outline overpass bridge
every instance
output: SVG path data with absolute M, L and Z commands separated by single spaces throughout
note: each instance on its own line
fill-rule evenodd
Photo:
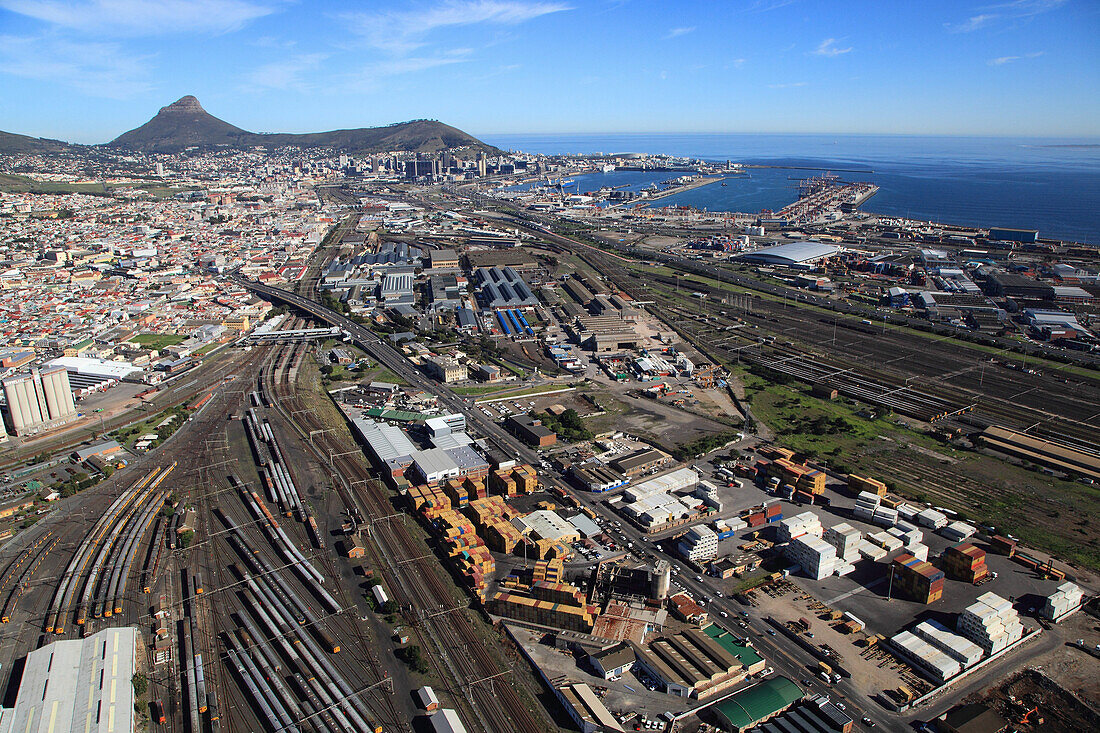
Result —
M 536 452 L 504 430 L 502 426 L 473 407 L 473 399 L 460 397 L 444 385 L 429 379 L 415 368 L 403 355 L 368 329 L 343 315 L 303 296 L 232 274 L 232 281 L 271 301 L 293 306 L 316 319 L 327 323 L 344 334 L 351 343 L 361 349 L 377 362 L 404 379 L 409 385 L 436 394 L 441 405 L 453 412 L 465 414 L 468 423 L 475 425 L 479 433 L 489 438 L 506 454 L 526 463 L 538 465 L 541 459 Z

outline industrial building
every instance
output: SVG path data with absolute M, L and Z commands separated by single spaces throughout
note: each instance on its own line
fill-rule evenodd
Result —
M 504 422 L 504 427 L 511 433 L 532 447 L 547 447 L 555 444 L 557 440 L 557 434 L 543 425 L 541 420 L 528 414 L 510 415 Z
M 583 733 L 623 733 L 624 729 L 606 707 L 590 686 L 584 683 L 573 683 L 554 687 L 555 694 L 573 721 Z
M 656 448 L 642 448 L 627 455 L 613 459 L 607 463 L 610 467 L 626 476 L 631 477 L 655 470 L 671 464 L 673 460 L 670 455 Z
M 634 650 L 628 642 L 620 642 L 588 655 L 589 663 L 598 675 L 607 680 L 620 676 L 634 665 L 635 657 Z
M 687 489 L 693 489 L 698 483 L 698 475 L 691 469 L 683 468 L 625 488 L 617 508 L 622 514 L 636 523 L 648 532 L 655 532 L 667 527 L 688 522 L 700 515 L 700 501 L 692 497 L 683 497 L 675 495 L 671 492 Z
M 721 730 L 742 733 L 782 713 L 803 698 L 803 692 L 793 681 L 783 676 L 774 676 L 735 694 L 713 707 L 717 725 Z
M 688 629 L 681 632 L 658 639 L 647 648 L 635 646 L 638 667 L 661 685 L 665 692 L 685 697 L 704 699 L 740 683 L 749 674 L 745 664 L 721 644 L 700 629 Z
M 25 732 L 96 731 L 103 733 L 124 733 L 135 731 L 133 678 L 139 631 L 135 627 L 105 629 L 83 639 L 57 641 L 30 652 L 27 656 L 14 707 L 0 710 L 0 730 Z
M 62 365 L 40 369 L 32 369 L 29 373 L 21 374 L 2 380 L 8 408 L 8 420 L 14 434 L 23 435 L 58 426 L 76 418 L 76 410 L 67 371 Z
M 840 250 L 834 246 L 814 241 L 804 241 L 778 245 L 738 255 L 736 259 L 747 262 L 795 268 L 804 268 L 828 258 L 836 255 Z
M 474 271 L 474 278 L 479 289 L 478 298 L 483 307 L 494 310 L 533 307 L 538 304 L 538 300 L 522 277 L 511 267 L 493 267 L 491 268 L 480 268 Z
M 428 374 L 440 382 L 445 383 L 450 383 L 467 380 L 468 376 L 468 367 L 453 357 L 444 355 L 425 357 L 423 363 Z

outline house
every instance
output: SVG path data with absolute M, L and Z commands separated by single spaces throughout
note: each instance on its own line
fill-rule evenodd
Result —
M 588 655 L 590 664 L 597 674 L 608 680 L 619 677 L 633 666 L 635 659 L 633 648 L 628 642 L 619 642 L 619 643 L 605 648 Z

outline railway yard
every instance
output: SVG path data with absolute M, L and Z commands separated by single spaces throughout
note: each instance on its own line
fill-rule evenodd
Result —
M 631 247 L 612 252 L 506 212 L 491 215 L 538 239 L 538 256 L 566 259 L 573 273 L 548 268 L 545 284 L 583 271 L 644 311 L 646 344 L 678 342 L 721 372 L 706 450 L 667 453 L 623 432 L 625 420 L 598 411 L 614 429 L 564 447 L 521 440 L 505 416 L 571 406 L 595 405 L 621 380 L 600 375 L 595 354 L 572 374 L 516 376 L 498 399 L 487 385 L 441 384 L 421 360 L 428 348 L 387 338 L 364 320 L 320 304 L 325 261 L 310 262 L 297 286 L 282 290 L 232 272 L 224 279 L 287 310 L 281 331 L 334 325 L 325 344 L 273 333 L 257 344 L 241 336 L 200 367 L 165 383 L 100 424 L 99 436 L 175 408 L 185 417 L 170 437 L 54 507 L 0 548 L 0 676 L 11 708 L 27 654 L 48 644 L 125 626 L 140 630 L 135 669 L 149 684 L 136 705 L 137 730 L 222 731 L 423 731 L 436 707 L 453 711 L 469 731 L 551 731 L 577 727 L 576 708 L 602 721 L 588 730 L 731 728 L 709 708 L 782 675 L 800 693 L 798 706 L 836 704 L 857 727 L 909 730 L 964 698 L 976 700 L 992 674 L 1018 674 L 1027 662 L 1019 652 L 991 654 L 964 684 L 940 686 L 886 648 L 885 638 L 916 619 L 946 620 L 967 612 L 985 581 L 1036 620 L 1052 580 L 1073 579 L 1095 593 L 1098 527 L 1063 519 L 1096 514 L 1095 484 L 1037 469 L 981 443 L 986 427 L 1047 441 L 1097 460 L 1100 380 L 1084 366 L 1043 362 L 946 333 L 919 331 L 903 318 L 873 318 L 817 295 L 749 279 L 744 270 Z M 866 562 L 850 576 L 794 578 L 771 528 L 722 535 L 721 552 L 752 567 L 734 580 L 683 550 L 688 522 L 761 517 L 738 532 L 805 511 L 804 496 L 767 486 L 768 460 L 822 480 L 807 504 L 824 519 L 844 517 L 871 536 L 871 519 L 859 524 L 851 473 L 878 475 L 891 509 L 908 502 L 980 525 L 983 547 L 1011 544 L 1005 557 L 990 549 L 991 578 L 951 582 L 949 604 L 894 600 L 881 563 Z M 400 382 L 348 386 L 427 395 L 433 416 L 459 417 L 486 470 L 464 485 L 457 471 L 410 486 L 340 410 L 319 367 L 338 350 L 354 351 L 357 359 Z M 558 508 L 587 528 L 528 568 L 529 533 L 547 525 L 496 528 L 507 550 L 492 546 L 503 572 L 477 586 L 457 568 L 451 541 L 468 530 L 457 510 L 445 536 L 441 511 L 471 506 L 465 486 L 520 465 L 537 472 L 537 497 L 504 495 L 545 516 Z M 544 610 L 585 598 L 578 614 L 596 608 L 603 565 L 620 563 L 631 572 L 669 565 L 662 592 L 638 598 L 645 631 L 597 634 L 593 623 L 560 629 L 538 617 L 496 613 L 516 590 L 551 594 Z M 696 515 L 646 526 L 610 494 L 673 467 L 717 483 Z M 684 641 L 699 625 L 716 641 L 698 641 L 709 678 L 729 685 L 715 701 L 693 707 L 710 692 L 698 684 L 655 720 L 645 705 L 660 705 L 662 663 L 643 668 L 644 644 L 678 644 L 673 667 L 686 670 Z M 1072 654 L 1094 664 L 1095 624 L 1091 610 L 1059 627 L 1030 621 L 1023 639 L 1037 659 Z M 612 455 L 624 444 L 651 459 L 611 489 L 579 490 L 570 460 L 591 467 L 601 441 Z M 813 456 L 777 447 L 803 429 L 800 412 L 833 426 L 838 448 Z M 629 639 L 640 662 L 611 674 L 592 674 L 594 649 Z M 490 313 L 477 328 L 529 358 L 541 346 L 531 325 L 497 334 Z M 358 218 L 350 211 L 335 223 L 321 252 L 336 256 Z M 39 446 L 60 454 L 87 441 L 86 428 L 41 439 Z M 419 436 L 426 414 L 406 412 L 387 427 Z M 946 557 L 955 544 L 931 530 L 922 550 Z M 702 418 L 682 400 L 660 408 L 688 421 Z M 1030 670 L 1027 689 L 1037 701 L 1052 683 Z M 716 663 L 734 653 L 754 662 L 729 664 L 728 680 Z M 428 685 L 436 699 L 429 709 L 412 693 Z M 607 607 L 630 613 L 617 586 Z M 491 553 L 476 535 L 457 548 Z M 447 507 L 415 504 L 433 491 Z M 899 687 L 910 695 L 901 705 L 884 693 Z M 687 597 L 662 611 L 671 588 Z M 1021 712 L 989 692 L 1007 717 Z M 544 312 L 531 322 L 541 330 L 554 320 Z M 413 205 L 439 209 L 441 204 L 408 196 Z M 1040 536 L 1049 555 L 1029 556 Z M 734 480 L 734 463 L 756 482 Z M 1059 686 L 1055 698 L 1079 700 Z

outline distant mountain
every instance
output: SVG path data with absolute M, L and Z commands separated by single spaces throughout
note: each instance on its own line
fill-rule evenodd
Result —
M 112 147 L 138 151 L 166 153 L 176 152 L 192 146 L 201 147 L 221 145 L 241 146 L 243 138 L 252 134 L 211 115 L 203 109 L 196 97 L 188 95 L 171 104 L 161 108 L 154 117 L 142 126 L 124 133 L 106 145 Z
M 68 143 L 61 141 L 43 138 L 36 138 L 19 134 L 4 132 L 0 131 L 0 154 L 40 153 L 51 152 L 60 152 L 70 147 Z
M 458 129 L 435 121 L 421 120 L 399 123 L 383 127 L 350 129 L 316 133 L 296 134 L 285 133 L 259 134 L 246 131 L 208 114 L 194 96 L 189 95 L 163 108 L 149 122 L 114 139 L 107 146 L 128 150 L 167 153 L 178 152 L 189 147 L 207 148 L 220 145 L 241 148 L 259 146 L 271 147 L 296 146 L 307 148 L 331 147 L 353 155 L 387 151 L 434 152 L 463 146 L 494 153 L 496 149 Z

